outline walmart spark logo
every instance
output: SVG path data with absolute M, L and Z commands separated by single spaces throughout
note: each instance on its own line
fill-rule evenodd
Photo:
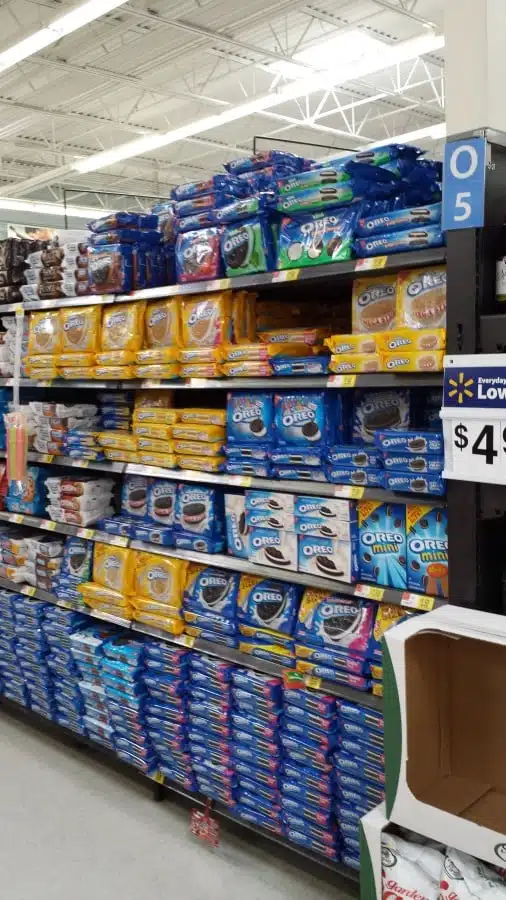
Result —
M 458 405 L 464 403 L 465 398 L 472 399 L 474 395 L 471 389 L 474 383 L 474 378 L 468 378 L 467 380 L 463 371 L 458 373 L 457 381 L 453 378 L 449 378 L 448 382 L 451 388 L 448 393 L 449 398 L 457 398 Z

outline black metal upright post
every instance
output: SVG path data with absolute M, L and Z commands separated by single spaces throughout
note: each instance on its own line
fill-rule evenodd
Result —
M 471 354 L 483 352 L 497 352 L 499 347 L 486 346 L 485 333 L 498 333 L 495 327 L 483 325 L 498 309 L 496 301 L 496 263 L 506 250 L 503 227 L 506 215 L 506 147 L 489 140 L 490 154 L 486 177 L 484 227 L 447 232 L 447 307 L 448 313 L 447 354 Z M 502 529 L 502 515 L 506 508 L 506 489 L 490 490 L 494 486 L 480 486 L 471 482 L 448 481 L 449 566 L 450 578 L 449 593 L 450 603 L 492 611 L 499 611 L 501 602 L 501 577 L 506 545 L 501 553 Z M 506 308 L 492 318 L 499 319 L 506 348 Z M 492 498 L 497 496 L 504 493 L 504 503 L 495 509 Z

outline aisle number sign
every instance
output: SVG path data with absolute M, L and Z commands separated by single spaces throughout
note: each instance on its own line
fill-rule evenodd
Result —
M 445 356 L 443 407 L 441 415 L 443 421 L 445 460 L 445 466 L 443 474 L 444 478 L 506 485 L 506 354 Z
M 485 138 L 470 138 L 447 142 L 445 147 L 443 173 L 443 195 L 442 222 L 443 230 L 450 230 L 466 228 L 478 228 L 484 225 L 485 182 L 488 146 Z

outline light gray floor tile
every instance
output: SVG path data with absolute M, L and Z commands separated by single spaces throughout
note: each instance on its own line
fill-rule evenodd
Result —
M 350 900 L 358 893 L 338 878 L 333 886 L 311 876 L 276 856 L 276 847 L 267 852 L 232 834 L 224 833 L 219 848 L 215 850 L 197 841 L 188 831 L 188 811 L 176 803 L 154 804 L 147 790 L 99 763 L 94 757 L 59 743 L 0 711 L 0 895 L 3 900 L 176 900 L 315 900 Z

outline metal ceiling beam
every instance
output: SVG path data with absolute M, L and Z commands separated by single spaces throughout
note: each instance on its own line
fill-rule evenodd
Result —
M 399 14 L 409 18 L 414 21 L 428 28 L 436 28 L 438 27 L 436 23 L 426 18 L 407 8 L 401 4 L 397 4 L 388 0 L 373 0 L 376 6 L 378 6 L 385 10 Z

